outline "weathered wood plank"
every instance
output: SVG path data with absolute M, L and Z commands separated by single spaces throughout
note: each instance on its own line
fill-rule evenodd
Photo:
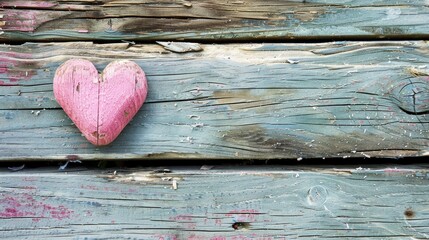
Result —
M 427 65 L 429 61 L 427 42 L 342 42 L 313 44 L 202 45 L 203 51 L 180 54 L 167 51 L 157 45 L 97 44 L 79 42 L 13 45 L 0 46 L 1 69 L 0 80 L 0 160 L 26 159 L 56 159 L 79 158 L 83 159 L 150 158 L 252 158 L 257 159 L 286 158 L 365 157 L 376 156 L 387 157 L 420 156 L 428 154 L 428 75 Z M 97 148 L 88 143 L 54 100 L 52 90 L 52 80 L 56 69 L 63 61 L 78 56 L 92 61 L 100 72 L 112 59 L 131 59 L 141 66 L 147 74 L 149 89 L 147 102 L 129 125 L 114 143 L 107 147 Z
M 115 175 L 96 172 L 77 172 L 27 171 L 16 173 L 0 172 L 0 228 L 2 239 L 22 239 L 26 238 L 49 239 L 149 239 L 190 240 L 201 239 L 221 240 L 254 239 L 262 240 L 281 239 L 425 239 L 429 238 L 429 189 L 427 168 L 334 169 L 330 168 L 294 170 L 283 166 L 260 167 L 216 168 L 208 171 L 172 169 L 171 173 L 156 173 L 142 169 L 131 172 L 119 172 Z M 177 189 L 172 189 L 173 182 L 177 182 Z
M 291 0 L 287 1 L 265 0 L 248 0 L 244 1 L 212 0 L 187 1 L 181 0 L 146 0 L 140 1 L 116 0 L 86 1 L 82 0 L 70 1 L 61 0 L 53 1 L 5 1 L 0 1 L 1 31 L 0 40 L 28 41 L 43 40 L 47 41 L 58 40 L 144 40 L 148 41 L 161 40 L 201 40 L 214 41 L 237 40 L 249 40 L 324 39 L 348 39 L 409 38 L 429 38 L 429 11 L 426 1 L 421 0 L 415 1 L 404 0 L 388 1 L 361 0 L 357 1 L 345 0 Z

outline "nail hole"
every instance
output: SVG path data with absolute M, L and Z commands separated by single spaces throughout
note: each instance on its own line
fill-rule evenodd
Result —
M 411 209 L 413 208 L 407 208 L 404 212 L 405 217 L 409 219 L 414 217 L 415 216 L 415 212 Z
M 249 229 L 250 225 L 250 223 L 246 222 L 236 222 L 232 224 L 232 228 L 235 230 Z

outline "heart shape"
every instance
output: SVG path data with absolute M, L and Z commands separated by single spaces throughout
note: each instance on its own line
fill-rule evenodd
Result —
M 95 67 L 90 61 L 82 59 L 71 59 L 62 64 L 56 71 L 53 85 L 54 95 L 57 101 L 66 113 L 88 140 L 93 144 L 99 146 L 107 145 L 116 139 L 116 138 L 138 111 L 146 99 L 148 87 L 144 71 L 135 63 L 127 60 L 115 61 L 107 65 L 100 75 Z

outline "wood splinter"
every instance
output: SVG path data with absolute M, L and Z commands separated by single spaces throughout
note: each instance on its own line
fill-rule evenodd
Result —
M 135 115 L 143 104 L 146 98 L 148 87 L 146 77 L 144 71 L 134 62 L 125 60 L 115 61 L 109 64 L 100 75 L 96 68 L 90 61 L 82 59 L 71 59 L 62 64 L 57 70 L 54 78 L 53 89 L 56 100 L 87 139 L 93 144 L 97 146 L 102 146 L 110 143 L 115 140 L 120 133 Z

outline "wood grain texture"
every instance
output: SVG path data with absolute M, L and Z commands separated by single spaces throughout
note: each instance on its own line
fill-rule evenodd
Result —
M 98 122 L 99 118 L 98 112 L 99 88 L 99 77 L 97 69 L 95 67 L 90 61 L 81 59 L 71 59 L 62 64 L 57 70 L 53 80 L 53 90 L 55 98 L 64 111 L 80 130 L 87 139 L 94 144 L 98 144 L 98 130 L 99 126 Z
M 99 85 L 99 97 L 98 110 L 99 114 L 97 135 L 98 139 L 97 145 L 102 146 L 109 144 L 117 138 L 117 137 L 131 120 L 132 120 L 143 104 L 146 98 L 148 90 L 147 82 L 144 71 L 135 63 L 131 61 L 123 60 L 109 63 L 102 73 L 101 81 Z
M 297 1 L 257 0 L 234 1 L 222 0 L 173 0 L 144 0 L 140 1 L 114 0 L 88 1 L 84 0 L 68 1 L 64 0 L 50 1 L 0 1 L 1 31 L 0 40 L 28 41 L 42 40 L 46 41 L 61 40 L 140 40 L 150 41 L 169 40 L 203 40 L 207 41 L 254 40 L 270 40 L 347 39 L 412 38 L 429 38 L 429 12 L 427 1 L 397 0 L 393 1 L 371 0 L 301 0 Z
M 297 159 L 333 157 L 345 158 L 354 157 L 388 157 L 421 156 L 428 154 L 428 59 L 429 48 L 425 41 L 399 42 L 338 42 L 318 44 L 277 44 L 203 45 L 203 51 L 180 54 L 167 51 L 160 45 L 104 44 L 95 44 L 83 42 L 6 45 L 0 46 L 0 160 L 29 159 L 99 159 L 208 158 L 265 159 L 280 158 Z M 96 148 L 87 142 L 54 100 L 52 89 L 52 81 L 55 70 L 65 61 L 77 56 L 92 61 L 98 70 L 102 70 L 111 60 L 124 59 L 132 60 L 145 70 L 151 90 L 144 106 L 114 143 L 108 147 Z
M 0 228 L 2 239 L 95 239 L 196 240 L 232 240 L 315 239 L 429 239 L 428 173 L 427 168 L 406 168 L 396 167 L 368 169 L 364 168 L 334 169 L 330 167 L 295 170 L 283 166 L 226 168 L 215 167 L 210 171 L 201 171 L 189 166 L 187 170 L 172 168 L 167 172 L 142 169 L 129 172 L 105 173 L 91 171 L 85 172 L 58 172 L 39 169 L 15 173 L 0 172 Z M 174 181 L 178 189 L 172 188 Z
M 99 74 L 96 68 L 90 61 L 82 59 L 71 59 L 62 64 L 57 70 L 54 77 L 53 85 L 54 95 L 59 104 L 85 137 L 93 144 L 97 146 L 102 146 L 107 145 L 117 138 L 117 137 L 139 110 L 146 98 L 148 89 L 146 77 L 142 69 L 134 62 L 125 60 L 112 62 Z

